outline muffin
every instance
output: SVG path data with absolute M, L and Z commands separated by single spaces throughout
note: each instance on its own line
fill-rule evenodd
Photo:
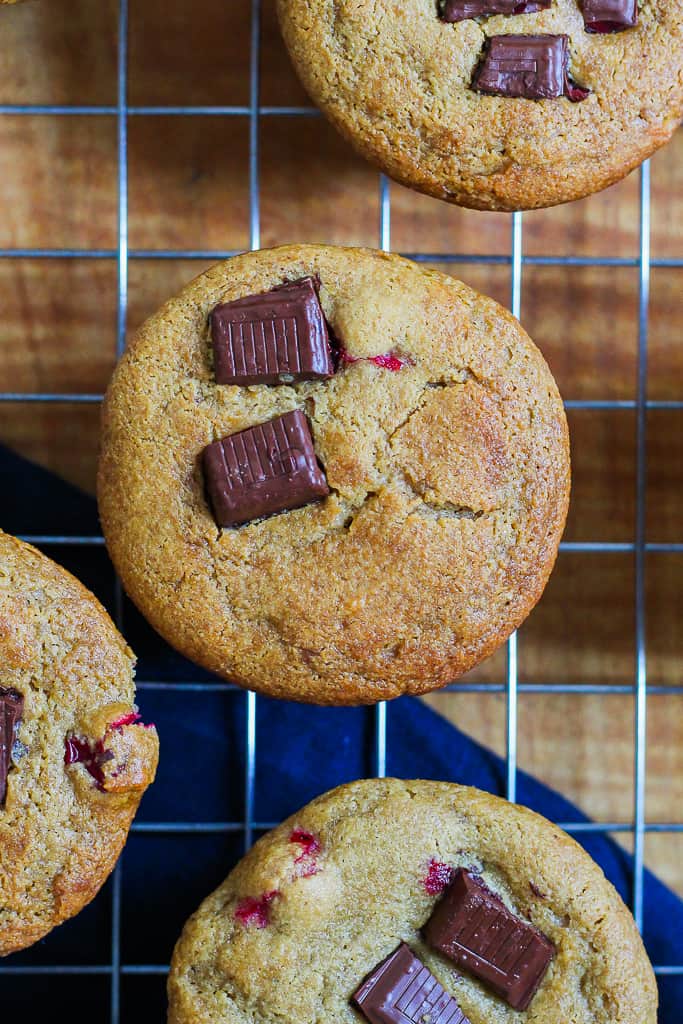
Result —
M 159 755 L 155 727 L 142 725 L 134 702 L 133 655 L 98 601 L 75 578 L 35 549 L 0 531 L 0 955 L 7 955 L 32 944 L 92 901 L 114 867 L 145 789 L 153 780 Z
M 170 1024 L 286 1021 L 298 1022 L 420 1022 L 428 1019 L 434 1024 L 509 1024 L 656 1024 L 657 996 L 654 976 L 633 920 L 615 890 L 586 852 L 565 833 L 537 814 L 478 790 L 447 783 L 374 779 L 350 784 L 323 795 L 261 839 L 189 920 L 175 949 L 169 980 Z
M 668 140 L 683 115 L 683 18 L 680 0 L 658 0 L 638 6 L 637 0 L 421 0 L 361 2 L 357 0 L 277 0 L 284 40 L 303 84 L 320 108 L 361 154 L 404 185 L 459 205 L 488 210 L 514 210 L 550 206 L 586 196 L 621 179 Z
M 452 681 L 499 646 L 537 602 L 554 562 L 567 511 L 570 474 L 566 419 L 557 388 L 541 355 L 513 317 L 494 302 L 451 278 L 392 255 L 366 250 L 313 246 L 292 246 L 235 257 L 203 274 L 143 325 L 114 374 L 105 402 L 98 493 L 106 543 L 128 593 L 156 629 L 183 654 L 228 680 L 273 696 L 325 704 L 366 704 L 405 693 L 421 693 Z

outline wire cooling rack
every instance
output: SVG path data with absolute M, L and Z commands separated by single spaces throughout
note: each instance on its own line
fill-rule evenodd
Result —
M 683 258 L 652 259 L 650 253 L 650 170 L 647 162 L 640 169 L 639 253 L 635 258 L 604 257 L 532 256 L 523 254 L 523 214 L 513 214 L 509 255 L 474 255 L 466 253 L 403 253 L 417 262 L 508 265 L 511 269 L 510 309 L 519 318 L 525 265 L 637 267 L 639 273 L 637 383 L 635 400 L 577 400 L 564 403 L 568 409 L 635 409 L 637 438 L 636 451 L 635 541 L 562 543 L 561 550 L 579 552 L 621 552 L 633 555 L 635 572 L 635 672 L 633 685 L 554 683 L 524 685 L 518 682 L 516 633 L 507 642 L 506 683 L 457 683 L 458 691 L 504 693 L 506 700 L 506 790 L 509 800 L 516 797 L 518 712 L 518 693 L 625 694 L 635 696 L 634 753 L 633 757 L 634 799 L 632 820 L 594 823 L 558 823 L 569 832 L 632 833 L 635 865 L 631 907 L 639 929 L 643 926 L 644 839 L 647 832 L 683 833 L 683 821 L 647 823 L 645 806 L 647 693 L 683 694 L 683 686 L 648 686 L 645 623 L 645 555 L 652 551 L 683 553 L 683 543 L 646 543 L 646 415 L 649 408 L 682 409 L 683 401 L 648 401 L 647 394 L 649 287 L 651 267 L 683 267 Z M 117 105 L 0 105 L 0 114 L 70 116 L 115 115 L 118 145 L 118 243 L 116 249 L 0 249 L 0 258 L 116 259 L 118 271 L 116 357 L 124 351 L 128 302 L 128 266 L 130 260 L 162 259 L 218 260 L 237 254 L 232 250 L 148 250 L 128 248 L 128 118 L 154 115 L 247 117 L 249 122 L 249 234 L 251 250 L 260 247 L 259 133 L 261 118 L 318 117 L 313 107 L 262 106 L 260 100 L 261 0 L 251 0 L 250 63 L 250 100 L 248 106 L 136 106 L 127 104 L 128 40 L 128 0 L 119 0 Z M 121 980 L 129 976 L 165 976 L 169 967 L 164 964 L 121 962 L 123 881 L 121 864 L 115 870 L 111 881 L 110 957 L 107 963 L 0 964 L 0 979 L 4 976 L 103 976 L 109 979 L 109 1017 L 111 1024 L 121 1022 Z M 248 692 L 245 703 L 243 785 L 244 819 L 224 822 L 137 821 L 131 832 L 146 835 L 241 834 L 245 851 L 251 846 L 256 833 L 277 824 L 254 819 L 254 798 L 257 761 L 257 697 Z M 137 690 L 160 693 L 217 693 L 238 690 L 229 683 L 141 680 Z M 22 393 L 2 391 L 0 402 L 69 403 L 100 403 L 102 394 L 68 393 Z M 373 771 L 378 776 L 385 776 L 387 753 L 387 708 L 382 702 L 372 709 L 374 740 Z M 379 247 L 389 251 L 391 244 L 391 205 L 388 179 L 379 175 Z M 39 545 L 102 547 L 102 536 L 24 535 L 24 539 Z M 123 596 L 118 580 L 115 589 L 115 620 L 123 626 Z M 683 966 L 655 964 L 657 975 L 683 975 Z

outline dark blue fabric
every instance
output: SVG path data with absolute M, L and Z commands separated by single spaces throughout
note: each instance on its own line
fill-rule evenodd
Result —
M 162 754 L 158 780 L 144 799 L 138 821 L 239 822 L 244 815 L 244 786 L 246 698 L 242 692 L 181 693 L 142 689 L 140 699 L 146 719 L 155 721 L 161 734 Z M 253 821 L 265 825 L 290 814 L 314 796 L 338 784 L 373 773 L 374 712 L 370 709 L 335 709 L 308 707 L 258 698 L 257 707 L 257 756 Z M 165 964 L 184 920 L 241 856 L 244 837 L 238 832 L 204 832 L 182 835 L 133 833 L 123 857 L 121 962 Z M 504 795 L 505 767 L 501 759 L 454 728 L 420 702 L 404 697 L 388 706 L 388 773 L 397 777 L 453 780 Z M 26 534 L 91 534 L 99 532 L 94 499 L 0 448 L 0 526 L 10 532 Z M 111 957 L 110 883 L 90 908 L 30 950 L 9 959 L 6 964 L 103 964 Z M 683 963 L 683 903 L 648 871 L 645 876 L 645 943 L 655 964 Z M 205 681 L 211 678 L 176 655 L 148 626 L 129 604 L 124 609 L 125 634 L 139 656 L 138 679 Z M 0 978 L 4 1011 L 25 1010 L 28 989 L 34 1015 L 73 1008 L 73 978 Z M 45 551 L 78 575 L 112 610 L 114 598 L 114 575 L 104 550 L 67 546 L 46 546 Z M 123 976 L 121 1021 L 131 1024 L 165 1021 L 163 978 Z M 628 903 L 632 887 L 632 858 L 608 837 L 598 834 L 581 834 L 579 839 Z M 517 799 L 556 822 L 583 822 L 589 819 L 559 794 L 520 771 Z M 661 1024 L 680 1024 L 683 1001 L 683 976 L 660 977 Z M 90 977 L 79 983 L 78 1002 L 88 1001 L 90 1019 L 107 1020 L 109 979 Z

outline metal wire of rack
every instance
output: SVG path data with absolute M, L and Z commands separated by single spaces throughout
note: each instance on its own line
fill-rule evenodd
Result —
M 683 401 L 652 401 L 647 398 L 648 325 L 650 272 L 653 267 L 683 267 L 683 258 L 652 259 L 650 252 L 650 170 L 647 161 L 640 170 L 639 254 L 634 258 L 524 255 L 522 213 L 513 213 L 510 255 L 409 252 L 402 254 L 418 262 L 506 265 L 511 267 L 510 309 L 519 318 L 525 265 L 576 267 L 636 267 L 639 274 L 637 383 L 634 400 L 577 400 L 564 402 L 567 409 L 635 410 L 636 418 L 636 496 L 635 538 L 633 542 L 562 542 L 561 552 L 632 553 L 635 567 L 635 625 L 636 653 L 634 684 L 519 683 L 516 633 L 508 639 L 506 683 L 456 683 L 459 692 L 505 694 L 506 701 L 507 799 L 515 800 L 517 771 L 518 696 L 523 693 L 633 695 L 635 699 L 634 800 L 632 821 L 557 823 L 570 833 L 632 833 L 634 845 L 634 873 L 632 908 L 639 930 L 643 925 L 644 840 L 647 833 L 683 833 L 683 821 L 647 822 L 645 800 L 647 736 L 647 699 L 649 694 L 683 694 L 683 686 L 648 686 L 645 623 L 645 556 L 651 552 L 683 553 L 683 543 L 650 543 L 646 541 L 647 410 L 683 408 Z M 248 106 L 134 106 L 128 104 L 128 0 L 119 0 L 118 29 L 117 105 L 0 104 L 0 115 L 115 116 L 117 121 L 118 177 L 118 243 L 116 249 L 38 248 L 0 249 L 0 258 L 116 259 L 118 280 L 116 352 L 120 358 L 125 346 L 128 299 L 128 266 L 130 260 L 217 260 L 236 255 L 236 250 L 160 250 L 130 249 L 128 240 L 128 118 L 154 115 L 247 117 L 249 122 L 249 240 L 252 251 L 260 246 L 259 132 L 262 118 L 320 116 L 314 107 L 260 105 L 261 0 L 251 0 L 250 57 L 250 100 Z M 0 975 L 101 975 L 110 977 L 110 1023 L 119 1024 L 121 1017 L 121 977 L 139 975 L 166 975 L 167 964 L 122 964 L 121 949 L 122 872 L 120 863 L 113 873 L 109 963 L 18 966 L 0 965 Z M 244 850 L 250 849 L 256 831 L 272 828 L 278 823 L 253 820 L 257 745 L 257 696 L 247 693 L 245 721 L 244 814 L 243 821 L 209 822 L 136 822 L 131 832 L 142 834 L 242 833 Z M 97 404 L 104 398 L 100 393 L 0 392 L 0 402 Z M 165 692 L 220 693 L 239 689 L 228 682 L 142 680 L 136 685 L 139 691 Z M 380 777 L 386 774 L 387 746 L 387 706 L 381 702 L 374 710 L 374 771 Z M 379 175 L 379 248 L 391 249 L 391 199 L 388 179 Z M 23 539 L 35 544 L 102 547 L 102 536 L 24 535 Z M 655 964 L 657 975 L 683 975 L 683 965 Z M 115 620 L 122 627 L 123 607 L 121 584 L 116 580 Z

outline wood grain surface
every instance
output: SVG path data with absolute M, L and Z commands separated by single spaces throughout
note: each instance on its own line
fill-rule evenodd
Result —
M 244 117 L 137 117 L 129 118 L 129 242 L 132 249 L 248 247 L 248 120 Z M 117 240 L 116 121 L 112 116 L 24 117 L 0 115 L 0 247 L 114 248 Z M 116 265 L 112 258 L 58 260 L 0 259 L 0 390 L 101 392 L 115 361 Z M 638 267 L 524 266 L 521 319 L 548 359 L 566 399 L 635 399 L 638 334 Z M 265 117 L 260 124 L 262 245 L 306 241 L 377 245 L 379 219 L 379 178 L 320 117 Z M 631 553 L 562 553 L 544 597 L 519 634 L 519 676 L 523 683 L 634 683 L 634 567 Z M 130 104 L 247 104 L 249 97 L 249 4 L 196 0 L 191 4 L 130 0 Z M 631 821 L 633 810 L 633 695 L 555 695 L 523 693 L 519 702 L 519 763 L 603 821 Z M 49 0 L 0 11 L 0 103 L 116 103 L 116 8 L 113 0 Z M 570 411 L 575 486 L 566 540 L 630 542 L 634 537 L 636 470 L 635 413 L 627 409 Z M 637 258 L 639 242 L 638 174 L 605 192 L 569 206 L 524 215 L 524 254 Z M 98 406 L 0 403 L 0 441 L 92 491 L 98 445 Z M 511 216 L 458 210 L 392 185 L 392 247 L 398 251 L 506 256 L 510 248 Z M 653 409 L 648 416 L 647 540 L 683 543 L 683 411 Z M 647 628 L 649 681 L 659 686 L 682 684 L 683 554 L 651 553 L 647 558 Z M 652 269 L 649 327 L 648 397 L 659 400 L 683 400 L 683 269 L 658 267 Z M 647 818 L 651 821 L 683 821 L 683 696 L 664 693 L 649 698 Z M 683 258 L 683 131 L 652 160 L 652 256 Z M 139 260 L 130 261 L 128 323 L 132 331 L 165 298 L 207 265 L 198 261 Z M 429 697 L 430 704 L 486 745 L 505 752 L 505 700 L 500 695 L 446 693 Z M 265 0 L 261 84 L 263 104 L 307 104 L 279 39 L 272 0 Z M 446 263 L 442 268 L 507 304 L 510 286 L 509 264 Z M 647 836 L 647 861 L 683 894 L 683 835 Z M 472 680 L 502 683 L 506 677 L 504 650 L 471 673 Z

